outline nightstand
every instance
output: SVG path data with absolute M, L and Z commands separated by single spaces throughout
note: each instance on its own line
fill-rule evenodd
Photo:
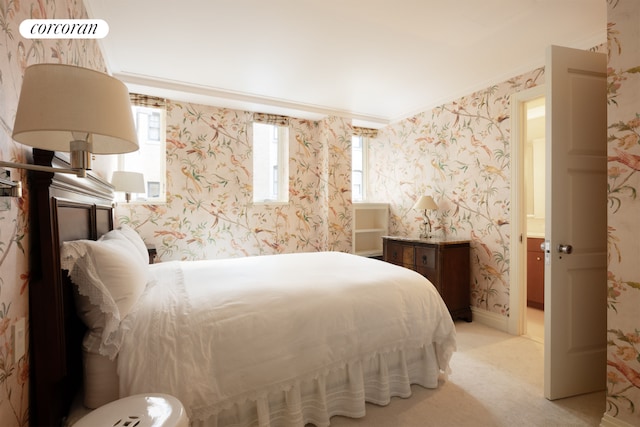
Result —
M 155 245 L 151 244 L 149 244 L 145 246 L 147 246 L 147 249 L 149 257 L 149 264 L 154 264 L 156 260 L 157 256 L 157 253 Z
M 388 262 L 408 268 L 417 272 L 426 277 L 438 290 L 454 319 L 460 318 L 469 322 L 473 319 L 470 304 L 470 241 L 439 239 L 415 239 L 392 236 L 383 236 L 383 259 Z

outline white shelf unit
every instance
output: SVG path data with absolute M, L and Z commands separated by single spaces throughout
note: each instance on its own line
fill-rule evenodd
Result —
M 389 227 L 389 203 L 369 203 L 359 202 L 353 204 L 352 250 L 354 254 L 366 256 L 382 256 L 383 252 L 382 240 L 382 236 L 387 235 Z

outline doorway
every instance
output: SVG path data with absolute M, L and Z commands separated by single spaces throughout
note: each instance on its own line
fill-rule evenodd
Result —
M 511 270 L 510 315 L 508 330 L 512 335 L 525 335 L 539 342 L 544 342 L 544 255 L 539 246 L 541 240 L 544 240 L 546 199 L 545 189 L 545 89 L 542 85 L 516 93 L 512 97 L 512 175 L 512 205 L 511 220 L 512 228 L 511 251 L 512 257 Z
M 523 335 L 527 327 L 524 307 L 526 299 L 526 241 L 527 234 L 523 145 L 515 142 L 522 141 L 525 128 L 523 120 L 525 102 L 540 96 L 545 96 L 546 132 L 545 156 L 546 182 L 545 190 L 544 301 L 544 396 L 551 400 L 602 390 L 606 387 L 606 279 L 607 239 L 606 212 L 606 93 L 606 55 L 599 53 L 551 45 L 547 51 L 546 74 L 546 88 L 532 88 L 512 96 L 512 137 L 511 152 L 512 166 L 511 217 L 512 231 L 510 244 L 511 262 L 510 312 L 507 331 L 515 335 Z
M 522 172 L 524 183 L 524 209 L 526 213 L 526 218 L 522 232 L 523 239 L 526 243 L 526 273 L 525 278 L 526 302 L 523 308 L 525 315 L 525 328 L 524 335 L 537 342 L 544 343 L 544 252 L 542 247 L 545 237 L 545 216 L 546 206 L 545 183 L 546 166 L 545 161 L 545 130 L 546 126 L 545 103 L 545 96 L 540 96 L 523 102 L 523 116 L 521 120 L 524 125 L 522 138 L 519 142 L 523 149 L 524 163 Z

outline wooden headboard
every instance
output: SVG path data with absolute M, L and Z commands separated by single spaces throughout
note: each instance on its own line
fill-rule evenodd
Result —
M 44 172 L 30 172 L 29 178 L 31 267 L 29 286 L 30 362 L 30 426 L 54 426 L 61 425 L 82 382 L 81 344 L 85 328 L 76 314 L 70 282 L 60 268 L 60 245 L 66 241 L 81 239 L 96 239 L 113 228 L 113 186 L 90 172 L 85 178 L 78 178 L 74 175 Z M 34 164 L 69 168 L 69 164 L 61 157 L 49 151 L 33 149 Z

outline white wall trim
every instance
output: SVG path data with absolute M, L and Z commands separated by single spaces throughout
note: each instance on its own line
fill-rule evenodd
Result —
M 477 322 L 495 329 L 499 330 L 503 332 L 509 333 L 508 329 L 508 325 L 509 317 L 482 309 L 474 307 L 472 307 L 472 317 L 474 322 Z
M 600 426 L 601 427 L 633 427 L 635 426 L 617 418 L 613 417 L 608 414 L 605 413 L 601 421 Z

